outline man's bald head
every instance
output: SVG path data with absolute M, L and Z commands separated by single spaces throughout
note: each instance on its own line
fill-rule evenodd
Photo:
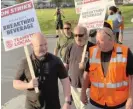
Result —
M 85 34 L 86 36 L 87 34 L 87 28 L 83 27 L 84 26 L 77 25 L 74 29 L 74 31 L 79 31 Z
M 97 36 L 103 37 L 108 39 L 114 41 L 115 36 L 114 36 L 113 32 L 110 28 L 104 27 L 103 28 L 97 31 Z
M 47 41 L 43 34 L 41 33 L 36 33 L 32 35 L 31 42 L 33 50 L 36 56 L 39 57 L 46 54 L 47 50 Z
M 74 30 L 75 40 L 77 44 L 81 46 L 85 45 L 88 35 L 87 34 L 87 29 L 85 27 L 78 25 L 74 28 Z
M 39 33 L 35 33 L 32 35 L 31 42 L 33 44 L 40 41 L 46 41 L 46 39 L 43 34 L 38 32 Z
M 103 28 L 97 31 L 96 40 L 98 47 L 102 50 L 100 51 L 107 52 L 113 49 L 114 41 L 114 37 L 115 37 L 112 30 L 106 27 L 103 27 Z

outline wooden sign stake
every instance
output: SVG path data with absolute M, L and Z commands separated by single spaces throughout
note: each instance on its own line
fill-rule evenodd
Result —
M 26 56 L 29 68 L 32 78 L 35 78 L 35 71 L 34 73 L 33 67 L 30 56 L 27 45 L 26 46 L 25 44 L 24 49 Z M 35 87 L 35 92 L 38 93 L 39 91 L 38 87 Z

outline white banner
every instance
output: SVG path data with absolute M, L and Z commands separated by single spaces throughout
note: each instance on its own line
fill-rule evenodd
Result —
M 104 21 L 105 17 L 106 9 L 106 4 L 105 0 L 84 0 L 84 5 L 83 5 L 79 20 L 79 25 L 85 26 L 88 30 L 93 29 L 102 28 L 103 26 Z
M 40 27 L 36 16 L 36 12 L 34 8 L 33 3 L 30 1 L 28 1 L 26 2 L 2 9 L 1 12 L 1 25 L 2 33 L 5 49 L 6 51 L 11 50 L 16 48 L 21 47 L 25 45 L 30 44 L 30 39 L 32 34 L 38 32 L 40 32 Z

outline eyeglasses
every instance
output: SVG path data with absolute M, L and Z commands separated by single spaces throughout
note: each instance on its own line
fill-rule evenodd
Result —
M 85 35 L 83 34 L 74 34 L 74 37 L 83 37 Z
M 71 28 L 63 28 L 69 30 Z

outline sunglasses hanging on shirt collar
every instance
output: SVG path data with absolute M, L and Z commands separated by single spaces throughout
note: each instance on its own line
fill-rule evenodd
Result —
M 38 58 L 40 62 L 41 61 L 44 61 L 46 57 L 44 55 Z

